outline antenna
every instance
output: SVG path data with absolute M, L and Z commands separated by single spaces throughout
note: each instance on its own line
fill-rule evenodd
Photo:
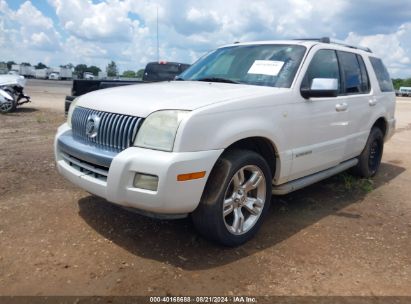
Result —
M 158 15 L 158 5 L 156 9 L 157 15 L 157 62 L 159 62 L 159 30 Z

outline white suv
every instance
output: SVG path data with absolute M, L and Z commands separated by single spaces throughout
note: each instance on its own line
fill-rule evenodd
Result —
M 371 177 L 377 172 L 382 157 L 384 141 L 391 137 L 395 128 L 395 96 L 391 80 L 381 60 L 368 50 L 331 42 L 327 39 L 243 43 L 228 45 L 211 52 L 200 59 L 174 81 L 134 85 L 97 91 L 81 96 L 71 105 L 67 122 L 59 128 L 55 142 L 55 153 L 59 171 L 70 181 L 89 192 L 122 206 L 132 208 L 143 214 L 156 217 L 178 218 L 190 215 L 199 232 L 208 238 L 229 246 L 235 246 L 246 242 L 256 233 L 268 211 L 272 194 L 279 195 L 291 192 L 352 167 L 363 177 Z

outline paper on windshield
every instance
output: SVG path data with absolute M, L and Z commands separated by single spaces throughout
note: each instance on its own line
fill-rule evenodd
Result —
M 253 64 L 250 68 L 248 72 L 248 74 L 256 74 L 273 76 L 277 76 L 284 64 L 284 62 L 282 61 L 261 60 L 255 60 Z

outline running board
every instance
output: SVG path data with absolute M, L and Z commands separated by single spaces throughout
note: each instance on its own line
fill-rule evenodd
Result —
M 336 166 L 326 170 L 304 177 L 278 186 L 273 186 L 272 194 L 277 195 L 283 195 L 305 187 L 320 181 L 334 175 L 346 170 L 358 164 L 358 159 L 355 158 L 344 162 Z

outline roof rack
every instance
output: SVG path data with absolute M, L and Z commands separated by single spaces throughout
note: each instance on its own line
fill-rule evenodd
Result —
M 324 37 L 320 38 L 309 38 L 295 39 L 293 40 L 312 41 L 316 41 L 322 43 L 336 44 L 339 45 L 351 48 L 356 49 L 362 50 L 367 52 L 372 53 L 371 49 L 367 47 L 357 46 L 352 45 L 348 44 L 343 41 L 331 39 L 328 37 Z

